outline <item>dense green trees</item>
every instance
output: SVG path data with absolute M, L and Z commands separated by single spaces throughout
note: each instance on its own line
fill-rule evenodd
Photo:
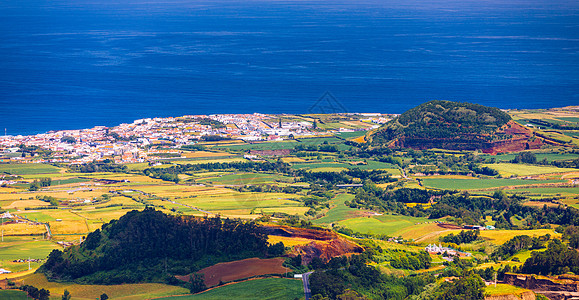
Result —
M 28 296 L 32 298 L 32 299 L 41 300 L 49 300 L 50 295 L 50 291 L 43 288 L 39 289 L 33 286 L 29 285 L 24 285 L 19 287 L 19 289 L 26 292 Z
M 521 268 L 521 272 L 525 273 L 547 275 L 556 275 L 571 272 L 575 273 L 579 272 L 579 253 L 575 249 L 571 249 L 566 245 L 556 238 L 549 243 L 546 251 L 540 252 L 536 251 L 532 252 L 531 257 L 527 259 Z
M 514 255 L 518 252 L 524 250 L 531 250 L 544 248 L 545 242 L 549 240 L 550 236 L 546 235 L 541 237 L 530 237 L 526 235 L 521 235 L 514 237 L 499 247 L 492 255 L 494 257 L 499 257 L 503 259 L 506 259 Z
M 445 236 L 440 239 L 442 242 L 449 243 L 459 244 L 466 243 L 470 243 L 480 238 L 480 231 L 478 230 L 468 230 L 466 231 L 462 231 L 456 235 L 452 233 L 446 236 Z
M 381 127 L 372 137 L 373 144 L 380 145 L 395 140 L 407 147 L 416 148 L 437 148 L 472 150 L 486 148 L 486 144 L 498 139 L 505 138 L 493 133 L 500 127 L 506 124 L 512 118 L 507 114 L 496 108 L 487 107 L 476 104 L 434 100 L 420 105 L 405 112 L 395 119 Z
M 420 293 L 424 286 L 435 281 L 435 278 L 431 275 L 421 275 L 403 278 L 385 275 L 373 267 L 366 264 L 366 255 L 347 257 L 336 257 L 326 264 L 319 266 L 318 270 L 310 276 L 310 284 L 313 295 L 319 297 L 327 297 L 330 299 L 337 299 L 349 289 L 353 290 L 365 297 L 372 299 L 403 299 L 410 295 L 415 295 Z
M 83 173 L 106 172 L 114 172 L 121 173 L 127 171 L 127 166 L 113 163 L 111 160 L 106 160 L 102 162 L 95 162 L 83 164 L 77 164 L 79 165 L 73 164 L 68 167 L 73 171 Z
M 428 253 L 424 251 L 421 251 L 416 253 L 408 252 L 400 254 L 392 258 L 391 262 L 391 266 L 395 268 L 402 269 L 414 270 L 427 269 L 431 266 L 432 259 Z
M 479 275 L 471 271 L 465 274 L 459 279 L 452 282 L 443 282 L 436 292 L 435 300 L 484 300 L 484 290 L 485 284 Z
M 81 245 L 68 248 L 64 251 L 55 250 L 51 252 L 47 261 L 40 269 L 50 278 L 73 280 L 86 283 L 110 284 L 128 282 L 147 282 L 168 280 L 169 274 L 188 274 L 201 268 L 218 262 L 266 255 L 268 251 L 266 234 L 261 233 L 255 223 L 216 218 L 197 218 L 185 216 L 171 216 L 147 207 L 143 212 L 131 211 L 119 219 L 104 225 L 101 230 L 93 231 Z

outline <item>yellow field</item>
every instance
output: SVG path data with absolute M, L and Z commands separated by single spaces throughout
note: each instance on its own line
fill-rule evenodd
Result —
M 303 162 L 307 161 L 303 159 L 298 157 L 283 157 L 282 160 L 283 162 L 288 163 L 295 163 Z
M 87 190 L 63 189 L 55 189 L 51 191 L 41 191 L 32 193 L 20 194 L 0 194 L 0 201 L 5 202 L 10 201 L 14 201 L 22 199 L 27 201 L 26 198 L 31 198 L 36 199 L 36 196 L 49 196 L 54 197 L 58 199 L 66 199 L 68 200 L 77 198 L 84 199 L 91 199 L 102 195 L 108 192 L 109 188 L 99 187 L 89 187 L 93 191 Z M 37 202 L 32 202 L 27 206 L 41 206 L 39 202 L 46 203 L 44 204 L 49 205 L 45 202 L 39 201 Z M 16 205 L 19 207 L 26 207 L 26 205 L 22 206 L 18 203 L 14 205 Z M 10 208 L 16 208 L 15 206 Z M 33 203 L 37 203 L 36 205 Z
M 46 227 L 43 225 L 33 225 L 29 223 L 19 223 L 15 224 L 7 224 L 0 226 L 3 231 L 5 236 L 16 235 L 43 235 L 46 231 Z
M 361 136 L 353 139 L 351 140 L 353 141 L 360 144 L 366 143 L 366 141 L 365 136 Z
M 1 207 L 4 209 L 23 209 L 26 207 L 34 207 L 49 206 L 50 204 L 46 202 L 38 200 L 19 200 L 13 202 L 8 205 Z
M 510 176 L 514 175 L 519 176 L 525 176 L 545 174 L 560 173 L 564 173 L 575 172 L 579 171 L 578 169 L 566 168 L 560 168 L 552 166 L 541 166 L 521 164 L 503 163 L 498 164 L 484 164 L 482 165 L 494 169 L 498 171 L 500 175 L 505 176 Z
M 89 228 L 88 228 L 85 220 L 64 220 L 60 221 L 49 222 L 52 234 L 56 235 L 59 234 L 85 234 L 89 232 Z
M 560 238 L 561 234 L 558 233 L 553 230 L 549 229 L 536 229 L 534 230 L 485 230 L 481 231 L 481 236 L 482 238 L 490 240 L 492 243 L 500 245 L 511 239 L 516 236 L 521 235 L 527 235 L 533 237 L 541 236 L 546 234 L 550 234 L 551 238 L 556 237 Z
M 220 152 L 200 151 L 196 151 L 194 152 L 183 152 L 182 156 L 186 157 L 187 158 L 193 158 L 212 157 L 216 157 L 231 156 L 235 155 L 225 152 Z
M 530 292 L 532 291 L 526 289 L 506 284 L 497 284 L 496 287 L 493 285 L 487 286 L 485 289 L 485 293 L 491 295 L 491 296 L 502 295 L 519 295 L 526 292 Z
M 82 285 L 71 283 L 65 283 L 49 282 L 43 274 L 32 274 L 15 281 L 41 288 L 50 289 L 51 295 L 59 298 L 63 294 L 65 289 L 69 291 L 73 299 L 99 299 L 101 294 L 106 293 L 111 299 L 148 299 L 165 296 L 186 294 L 190 292 L 185 288 L 155 283 L 143 284 L 104 285 Z
M 268 235 L 268 242 L 271 244 L 275 244 L 281 242 L 283 242 L 284 246 L 289 247 L 293 247 L 299 245 L 305 245 L 310 243 L 314 241 L 314 240 L 309 239 L 305 238 L 293 237 L 285 237 Z

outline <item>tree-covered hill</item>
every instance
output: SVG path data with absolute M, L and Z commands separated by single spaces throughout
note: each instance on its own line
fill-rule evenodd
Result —
M 53 280 L 72 280 L 80 283 L 107 284 L 145 282 L 175 282 L 174 275 L 182 275 L 194 272 L 204 267 L 220 262 L 259 256 L 264 256 L 267 252 L 267 238 L 253 222 L 245 222 L 234 220 L 215 218 L 197 218 L 189 216 L 171 216 L 147 207 L 144 211 L 131 211 L 119 219 L 103 225 L 102 230 L 97 230 L 89 234 L 81 245 L 73 246 L 62 251 L 53 250 L 47 261 L 39 270 Z
M 521 138 L 527 140 L 532 134 L 528 130 L 513 122 L 508 114 L 496 108 L 488 107 L 477 104 L 435 100 L 420 105 L 407 111 L 383 126 L 368 137 L 374 145 L 381 145 L 385 144 L 392 147 L 403 147 L 419 149 L 438 148 L 458 150 L 468 150 L 489 149 L 510 141 L 519 143 L 523 149 L 528 146 L 526 141 L 520 144 Z

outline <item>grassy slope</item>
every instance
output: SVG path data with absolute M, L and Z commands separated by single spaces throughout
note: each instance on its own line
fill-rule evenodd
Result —
M 7 300 L 25 300 L 29 299 L 24 291 L 16 290 L 0 290 L 0 299 Z
M 531 185 L 536 184 L 540 184 L 564 182 L 564 180 L 534 180 L 512 179 L 494 179 L 490 178 L 478 179 L 460 179 L 438 178 L 424 178 L 423 181 L 424 186 L 441 189 L 460 190 L 476 189 L 491 188 L 509 186 Z
M 302 281 L 300 280 L 275 278 L 268 278 L 266 279 L 252 280 L 238 283 L 217 288 L 200 294 L 167 298 L 166 299 L 182 300 L 205 299 L 209 300 L 234 299 L 287 299 L 302 298 L 304 295 Z
M 502 163 L 497 164 L 485 164 L 483 165 L 498 171 L 500 175 L 505 176 L 512 176 L 510 175 L 522 176 L 537 175 L 542 174 L 559 173 L 574 172 L 579 171 L 579 169 L 565 168 L 560 168 L 552 166 L 541 166 L 522 164 Z
M 58 173 L 61 169 L 50 165 L 42 164 L 38 164 L 0 164 L 0 173 L 7 172 L 11 174 L 20 175 L 45 174 L 54 173 Z
M 420 218 L 398 215 L 381 215 L 383 216 L 361 217 L 340 221 L 339 224 L 358 232 L 376 234 L 383 234 L 391 236 L 396 236 L 401 235 L 405 238 L 411 238 L 416 239 L 426 235 L 436 230 L 444 230 L 431 223 L 425 223 L 436 221 L 425 218 Z
M 497 284 L 496 287 L 493 285 L 487 286 L 485 289 L 485 293 L 486 293 L 492 296 L 499 295 L 519 295 L 525 292 L 528 292 L 529 290 L 514 286 L 506 284 Z
M 348 194 L 340 194 L 335 197 L 331 202 L 334 207 L 327 212 L 325 216 L 319 219 L 313 220 L 312 223 L 317 224 L 327 224 L 348 219 L 354 217 L 355 213 L 359 211 L 358 209 L 347 207 L 344 203 L 346 200 L 351 201 L 354 197 L 354 195 Z
M 59 296 L 63 294 L 65 289 L 68 290 L 74 299 L 98 299 L 102 293 L 106 293 L 110 298 L 121 299 L 150 299 L 150 298 L 184 294 L 190 292 L 186 289 L 179 287 L 156 283 L 140 284 L 134 284 L 112 285 L 107 286 L 103 285 L 82 285 L 71 283 L 49 282 L 43 274 L 33 274 L 23 278 L 24 283 L 35 286 L 39 288 L 44 288 L 50 290 L 52 296 Z

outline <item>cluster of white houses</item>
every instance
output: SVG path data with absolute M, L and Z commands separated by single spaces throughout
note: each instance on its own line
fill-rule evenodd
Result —
M 433 244 L 429 244 L 429 245 L 425 247 L 425 251 L 432 254 L 442 254 L 446 253 L 450 256 L 470 256 L 471 254 L 467 252 L 465 252 L 459 251 L 450 247 L 443 247 L 440 243 L 439 245 Z

